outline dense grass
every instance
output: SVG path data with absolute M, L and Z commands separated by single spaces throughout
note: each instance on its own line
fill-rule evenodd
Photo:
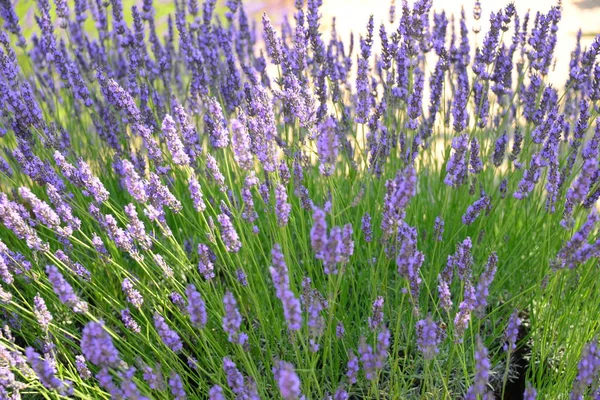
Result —
M 177 22 L 159 43 L 150 37 L 152 16 L 144 13 L 142 40 L 128 37 L 138 31 L 128 14 L 124 32 L 119 31 L 120 2 L 100 3 L 110 23 L 97 29 L 97 11 L 78 24 L 71 4 L 71 23 L 61 28 L 55 8 L 40 0 L 35 14 L 55 25 L 54 32 L 32 29 L 42 42 L 27 37 L 26 47 L 17 47 L 18 32 L 7 16 L 7 1 L 0 1 L 6 26 L 1 34 L 13 44 L 3 43 L 0 104 L 5 165 L 0 176 L 0 236 L 4 244 L 1 295 L 0 376 L 15 376 L 0 382 L 2 396 L 99 398 L 122 397 L 174 398 L 177 375 L 188 398 L 204 398 L 219 384 L 227 398 L 298 398 L 297 389 L 307 398 L 521 398 L 526 383 L 541 398 L 555 399 L 590 395 L 598 389 L 598 352 L 592 352 L 589 383 L 578 364 L 599 332 L 600 301 L 595 196 L 598 185 L 600 68 L 596 60 L 600 41 L 573 53 L 570 79 L 564 84 L 548 80 L 560 9 L 556 8 L 535 21 L 531 15 L 528 29 L 509 6 L 491 17 L 492 27 L 485 40 L 491 59 L 484 62 L 466 48 L 470 18 L 456 16 L 456 27 L 441 35 L 441 14 L 430 15 L 428 2 L 397 10 L 400 20 L 384 24 L 390 43 L 371 47 L 373 19 L 350 55 L 349 45 L 318 31 L 318 4 L 309 2 L 303 30 L 284 26 L 274 42 L 268 21 L 263 32 L 248 33 L 241 5 L 226 17 L 213 17 L 210 1 L 196 17 L 186 4 L 177 8 Z M 236 299 L 247 341 L 240 345 L 224 331 L 224 296 L 229 292 Z M 87 308 L 76 313 L 48 278 L 47 265 L 55 265 Z M 110 362 L 95 353 L 101 340 L 86 346 L 99 320 L 122 361 Z M 206 305 L 207 323 L 194 324 L 187 308 L 192 283 Z M 148 199 L 135 198 L 121 160 L 131 160 Z M 177 162 L 177 142 L 190 157 L 190 126 L 202 149 L 188 162 Z M 539 176 L 529 192 L 518 198 L 533 160 L 540 158 Z M 438 286 L 451 269 L 451 306 L 443 307 Z M 156 327 L 158 314 L 182 341 L 174 347 Z M 461 159 L 469 169 L 463 181 L 451 186 L 446 182 Z M 20 188 L 27 188 L 61 215 L 58 225 L 48 222 L 50 212 Z M 198 179 L 206 209 L 194 204 L 188 182 Z M 294 300 L 300 302 L 302 323 L 296 327 L 286 317 Z M 470 237 L 467 266 L 449 260 Z M 122 286 L 128 278 L 144 301 L 137 308 Z M 221 220 L 227 214 L 242 245 L 238 252 Z M 329 244 L 321 249 L 317 229 L 324 211 Z M 247 385 L 240 389 L 225 366 L 231 359 Z M 53 320 L 44 326 L 35 295 L 43 298 Z M 229 146 L 218 146 L 221 118 L 215 108 L 222 109 Z M 78 66 L 68 79 L 61 79 L 61 59 Z M 434 327 L 429 350 L 420 330 L 426 322 Z M 147 237 L 132 227 L 131 209 L 136 209 Z M 360 357 L 360 371 L 355 381 L 348 370 L 354 356 Z M 128 308 L 140 331 L 126 325 L 121 312 Z M 225 180 L 218 183 L 208 155 L 213 156 Z M 175 138 L 169 136 L 166 114 L 175 116 Z M 76 357 L 85 355 L 90 378 L 76 364 Z M 273 149 L 274 169 L 263 159 L 265 147 Z M 152 157 L 148 136 L 158 141 L 159 157 Z M 464 222 L 474 204 L 484 204 L 471 221 Z M 202 268 L 209 258 L 215 269 L 211 280 Z M 84 165 L 102 182 L 92 188 Z M 366 214 L 371 217 L 372 235 L 361 228 Z M 435 71 L 442 73 L 442 89 L 435 91 Z M 100 185 L 110 194 L 105 198 L 92 196 Z M 481 167 L 477 169 L 473 140 L 478 142 Z M 456 319 L 460 312 L 468 318 L 463 332 Z M 581 243 L 574 243 L 580 229 L 590 226 Z M 458 150 L 461 134 L 468 144 L 462 157 Z M 105 216 L 112 215 L 122 231 L 111 228 Z M 181 103 L 189 125 L 176 118 Z M 581 247 L 590 251 L 568 265 Z M 443 234 L 435 231 L 437 217 L 444 221 Z M 150 205 L 165 212 L 153 220 Z M 523 136 L 521 151 L 514 151 L 518 134 Z M 68 206 L 80 225 L 65 217 Z M 61 153 L 74 170 L 60 166 Z M 155 195 L 168 189 L 175 200 Z M 394 54 L 388 68 L 377 63 Z M 98 237 L 107 250 L 104 254 L 93 240 Z M 79 31 L 94 46 L 76 39 Z M 56 187 L 60 201 L 53 199 L 51 184 Z M 78 74 L 89 95 L 75 82 Z M 200 243 L 208 247 L 208 253 L 197 252 Z M 112 376 L 114 387 L 107 385 L 106 372 Z M 461 128 L 461 110 L 469 115 Z M 415 49 L 400 56 L 398 48 Z M 277 48 L 286 50 L 278 63 Z M 253 157 L 245 165 L 240 154 Z M 257 185 L 244 184 L 255 175 Z M 471 287 L 477 306 L 469 302 Z M 282 267 L 277 244 L 287 267 Z M 33 348 L 43 360 L 36 363 Z M 57 38 L 65 39 L 64 53 Z

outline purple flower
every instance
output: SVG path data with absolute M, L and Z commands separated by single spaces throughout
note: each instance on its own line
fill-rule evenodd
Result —
M 101 388 L 105 389 L 110 395 L 113 399 L 122 399 L 124 395 L 123 391 L 117 386 L 113 380 L 112 376 L 106 367 L 102 367 L 96 375 L 96 380 L 97 378 Z
M 122 282 L 122 290 L 126 295 L 128 302 L 134 306 L 135 308 L 140 309 L 144 301 L 143 297 L 138 290 L 134 288 L 132 281 L 128 278 L 125 278 Z
M 11 2 L 9 1 L 2 1 L 0 4 L 0 14 L 4 20 L 4 24 L 3 28 L 10 32 L 17 37 L 18 41 L 17 42 L 18 46 L 25 48 L 26 43 L 25 39 L 22 34 L 21 28 L 19 23 L 19 19 Z
M 239 283 L 243 286 L 248 286 L 247 276 L 246 275 L 242 268 L 238 268 L 236 271 L 236 277 Z
M 239 237 L 228 215 L 224 213 L 217 216 L 218 221 L 221 226 L 221 237 L 225 246 L 226 250 L 229 252 L 237 253 L 241 249 L 242 245 L 240 241 Z
M 578 366 L 578 374 L 571 393 L 569 397 L 573 400 L 583 400 L 588 387 L 596 382 L 597 382 L 600 372 L 600 350 L 597 341 L 592 341 L 583 348 Z
M 373 101 L 372 92 L 369 82 L 369 61 L 373 37 L 373 16 L 371 16 L 368 25 L 368 32 L 366 38 L 360 38 L 361 55 L 358 59 L 357 64 L 356 93 L 357 93 L 355 122 L 360 123 L 366 123 L 368 120 Z
M 48 310 L 45 302 L 38 292 L 34 298 L 34 314 L 38 323 L 42 328 L 44 330 L 46 330 L 53 319 L 52 314 Z
M 381 227 L 384 238 L 392 237 L 396 232 L 395 228 L 400 224 L 400 221 L 404 219 L 405 213 L 405 209 L 413 196 L 416 194 L 416 187 L 417 179 L 415 169 L 409 166 L 404 170 L 398 170 L 394 179 L 386 181 L 386 193 L 384 199 L 383 213 Z
M 271 276 L 276 290 L 276 294 L 282 303 L 284 311 L 284 315 L 290 330 L 300 330 L 302 325 L 302 319 L 300 303 L 299 299 L 296 297 L 290 288 L 289 275 L 288 269 L 286 264 L 279 244 L 275 244 L 272 250 L 272 265 L 270 269 Z
M 75 274 L 84 280 L 90 282 L 91 280 L 91 273 L 84 267 L 78 262 L 74 262 L 61 250 L 57 250 L 54 255 L 60 261 L 66 266 Z
M 535 185 L 539 180 L 541 173 L 540 167 L 542 166 L 542 160 L 540 154 L 537 153 L 532 156 L 529 169 L 526 170 L 521 181 L 519 182 L 517 191 L 513 194 L 514 198 L 521 200 L 527 197 L 532 190 L 533 190 Z
M 463 242 L 457 244 L 456 251 L 454 255 L 448 256 L 447 267 L 451 270 L 454 268 L 456 268 L 458 275 L 460 279 L 464 279 L 469 277 L 471 273 L 471 269 L 473 262 L 473 258 L 471 253 L 472 245 L 471 237 L 467 237 Z M 452 276 L 450 272 L 450 277 Z
M 108 332 L 104 329 L 104 321 L 95 322 L 91 322 L 87 323 L 82 332 L 81 345 L 81 349 L 87 360 L 100 367 L 113 367 L 118 365 L 120 361 L 119 353 L 112 341 L 112 339 Z
M 319 255 L 323 253 L 328 240 L 327 235 L 327 223 L 325 218 L 326 216 L 325 212 L 321 209 L 315 207 L 313 214 L 313 225 L 310 232 L 311 242 L 311 246 L 318 259 L 321 257 Z
M 176 373 L 172 371 L 169 381 L 169 385 L 171 390 L 171 394 L 172 394 L 175 400 L 183 400 L 187 399 L 187 395 L 184 388 L 183 383 L 180 376 Z
M 522 149 L 523 136 L 519 128 L 516 128 L 514 134 L 514 139 L 512 148 L 511 153 L 508 158 L 512 161 L 515 161 L 518 157 Z
M 83 380 L 88 380 L 92 375 L 90 371 L 87 366 L 85 358 L 83 355 L 78 355 L 75 357 L 76 367 L 78 372 L 80 376 Z
M 332 117 L 330 117 L 318 126 L 317 146 L 320 162 L 319 170 L 321 174 L 327 176 L 332 175 L 335 170 L 335 166 L 338 153 L 339 142 L 338 137 L 336 120 Z
M 172 292 L 168 295 L 169 299 L 173 305 L 175 305 L 179 311 L 184 312 L 185 312 L 186 308 L 185 300 L 183 298 L 180 293 L 173 291 L 175 292 Z
M 317 352 L 319 349 L 318 339 L 322 336 L 325 329 L 325 321 L 321 313 L 327 306 L 327 302 L 317 290 L 310 288 L 310 283 L 306 277 L 303 283 L 305 287 L 305 292 L 303 299 L 304 304 L 307 309 L 307 324 L 309 331 L 310 340 L 309 341 L 311 352 Z
M 207 110 L 204 117 L 205 128 L 209 135 L 211 143 L 214 148 L 223 148 L 229 146 L 229 134 L 221 106 L 217 100 L 214 97 L 210 96 L 206 98 L 206 106 Z
M 143 373 L 143 378 L 148 384 L 151 389 L 163 391 L 165 387 L 164 379 L 161 370 L 161 366 L 157 363 L 154 369 L 147 365 L 142 365 Z
M 107 201 L 109 197 L 109 193 L 105 188 L 100 179 L 93 175 L 88 164 L 79 158 L 77 167 L 75 167 L 66 161 L 64 157 L 60 152 L 56 151 L 54 154 L 54 158 L 58 166 L 61 170 L 64 176 L 73 184 L 83 190 L 83 193 L 88 196 L 93 196 L 95 201 L 99 203 Z
M 277 365 L 273 368 L 273 373 L 279 389 L 280 393 L 284 400 L 296 400 L 300 399 L 302 395 L 301 390 L 301 383 L 299 378 L 294 369 L 294 365 L 280 360 Z
M 443 181 L 449 186 L 458 187 L 465 183 L 467 175 L 467 170 L 466 153 L 469 141 L 469 137 L 467 134 L 463 134 L 452 139 L 452 146 L 453 152 L 450 157 L 446 166 L 447 175 Z
M 484 398 L 493 398 L 488 388 L 487 387 L 489 379 L 491 365 L 488 356 L 488 351 L 484 346 L 480 337 L 477 337 L 477 348 L 475 352 L 475 366 L 476 370 L 473 385 L 468 390 L 466 399 L 476 399 L 478 395 L 482 396 Z
M 51 283 L 54 291 L 58 296 L 60 301 L 64 304 L 72 308 L 75 313 L 86 313 L 88 309 L 88 304 L 80 300 L 69 283 L 64 278 L 57 268 L 52 265 L 46 265 L 46 272 Z
M 141 329 L 137 322 L 132 317 L 129 309 L 124 309 L 122 310 L 121 311 L 121 319 L 124 324 L 126 328 L 136 333 L 140 333 Z
M 159 314 L 155 312 L 153 317 L 154 321 L 154 325 L 156 329 L 164 344 L 171 349 L 175 353 L 180 352 L 183 346 L 181 339 L 177 333 L 169 327 L 164 318 Z
M 390 345 L 391 334 L 388 328 L 383 327 L 377 336 L 377 342 L 375 351 L 374 356 L 375 367 L 380 370 L 384 367 L 384 363 L 388 355 L 387 353 Z
M 124 207 L 125 214 L 129 217 L 130 222 L 127 226 L 127 231 L 130 237 L 135 240 L 141 248 L 145 250 L 149 250 L 152 246 L 152 239 L 146 232 L 145 226 L 141 220 L 140 220 L 135 207 L 134 204 L 130 203 Z
M 494 251 L 489 257 L 484 271 L 480 277 L 476 289 L 476 303 L 475 307 L 481 316 L 484 312 L 487 305 L 487 300 L 489 293 L 489 288 L 494 278 L 496 272 L 496 268 L 498 259 L 496 254 Z
M 497 167 L 499 167 L 502 163 L 508 141 L 508 135 L 505 133 L 499 137 L 496 142 L 495 145 L 493 156 L 493 164 Z
M 174 275 L 172 268 L 171 268 L 160 254 L 153 254 L 153 259 L 155 263 L 160 269 L 163 273 L 164 278 L 167 279 L 172 279 Z
M 361 340 L 359 347 L 360 358 L 365 374 L 366 380 L 371 380 L 376 379 L 377 371 L 382 368 L 387 356 L 387 350 L 389 346 L 390 334 L 389 330 L 385 327 L 377 334 L 377 342 L 375 350 L 369 345 L 367 343 L 364 337 Z
M 480 148 L 479 143 L 476 138 L 472 138 L 470 144 L 470 158 L 469 162 L 470 164 L 470 172 L 474 174 L 480 173 L 483 169 L 483 164 L 480 158 Z
M 518 311 L 514 310 L 509 319 L 507 327 L 505 333 L 505 343 L 503 346 L 503 350 L 511 352 L 516 349 L 516 344 L 518 337 L 519 332 L 519 328 L 521 324 L 521 321 L 518 315 Z
M 282 58 L 282 49 L 281 51 L 282 44 L 280 39 L 278 38 L 269 18 L 266 13 L 263 13 L 262 19 L 263 27 L 263 34 L 266 45 L 267 52 L 271 59 L 274 65 L 280 65 Z
M 133 380 L 136 370 L 134 367 L 131 367 L 126 370 L 117 374 L 122 380 L 121 385 L 121 389 L 123 393 L 123 398 L 127 399 L 150 400 L 146 397 L 142 396 L 137 386 Z
M 277 129 L 275 116 L 273 108 L 273 102 L 266 90 L 262 85 L 254 84 L 251 88 L 254 100 L 252 117 L 248 117 L 248 129 L 250 134 L 252 146 L 252 152 L 257 156 L 266 172 L 274 172 L 276 167 L 275 150 L 273 144 L 273 140 L 277 135 Z
M 275 202 L 276 200 L 275 209 L 277 217 L 278 225 L 282 227 L 287 225 L 291 211 L 292 205 L 286 201 L 288 197 L 287 195 L 286 188 L 281 184 L 279 182 L 275 188 Z
M 418 321 L 416 325 L 417 335 L 417 344 L 420 350 L 423 354 L 424 359 L 429 360 L 434 358 L 439 351 L 438 346 L 441 340 L 441 331 L 430 315 L 425 319 Z
M 137 201 L 142 204 L 146 202 L 148 198 L 146 191 L 146 185 L 145 181 L 141 179 L 134 166 L 130 161 L 124 159 L 120 161 L 120 165 L 122 173 L 121 175 L 122 177 L 121 182 L 131 196 Z
M 568 190 L 566 195 L 564 215 L 561 224 L 564 228 L 569 226 L 573 207 L 584 201 L 591 183 L 592 175 L 597 172 L 598 162 L 594 157 L 589 159 L 585 160 L 580 174 L 572 184 Z
M 537 392 L 530 382 L 527 382 L 526 388 L 523 395 L 523 400 L 536 400 L 537 396 Z
M 204 201 L 203 196 L 200 185 L 196 177 L 192 175 L 189 179 L 188 186 L 190 193 L 191 198 L 194 204 L 194 208 L 195 208 L 197 212 L 202 212 L 206 209 L 206 205 Z
M 186 295 L 188 300 L 187 311 L 191 321 L 196 327 L 202 328 L 206 325 L 207 321 L 207 316 L 206 305 L 199 292 L 197 292 L 194 285 L 191 284 L 186 287 Z
M 177 128 L 175 122 L 172 117 L 168 114 L 166 114 L 163 120 L 162 125 L 162 131 L 164 136 L 174 164 L 184 166 L 189 165 L 190 161 L 189 157 L 184 150 L 184 146 L 177 132 Z
M 102 367 L 95 377 L 99 382 L 100 387 L 104 389 L 109 393 L 112 398 L 119 399 L 123 398 L 124 394 L 122 390 L 115 384 L 112 377 L 107 367 Z
M 182 105 L 175 101 L 174 112 L 175 117 L 180 126 L 184 145 L 183 149 L 188 156 L 191 162 L 195 164 L 196 157 L 202 150 L 200 146 L 198 134 L 194 126 L 189 121 L 188 115 Z
M 182 207 L 181 203 L 169 190 L 161 181 L 159 176 L 155 173 L 151 173 L 150 178 L 146 187 L 148 198 L 151 204 L 155 209 L 159 210 L 162 216 L 162 208 L 166 207 L 177 213 L 181 211 Z
M 351 351 L 348 353 L 347 371 L 346 375 L 348 382 L 350 385 L 356 383 L 357 378 L 359 370 L 359 360 L 357 356 Z
M 26 241 L 28 247 L 35 250 L 39 250 L 43 251 L 48 250 L 49 246 L 40 239 L 37 233 L 25 220 L 19 210 L 23 210 L 23 207 L 14 202 L 8 200 L 6 194 L 0 192 L 0 220 L 6 227 L 14 232 L 17 237 Z
M 56 377 L 56 368 L 53 360 L 46 358 L 45 360 L 41 359 L 40 354 L 35 351 L 32 347 L 27 347 L 25 352 L 29 363 L 43 386 L 50 390 L 54 389 L 63 395 L 67 395 L 70 389 L 70 382 L 66 381 L 62 381 Z
M 234 152 L 234 159 L 243 170 L 250 170 L 254 167 L 253 157 L 251 151 L 251 141 L 245 121 L 245 119 L 233 119 L 231 123 L 232 135 L 232 145 Z
M 369 317 L 368 321 L 371 330 L 375 331 L 383 322 L 383 317 L 384 317 L 383 313 L 384 299 L 382 296 L 378 296 L 372 305 L 372 317 Z
M 408 279 L 411 291 L 412 298 L 411 299 L 414 303 L 418 303 L 420 286 L 422 281 L 420 275 L 420 269 L 425 259 L 424 254 L 417 249 L 417 232 L 416 228 L 410 226 L 402 221 L 402 224 L 398 227 L 397 246 L 398 253 L 396 259 L 397 270 L 400 276 Z
M 471 314 L 475 307 L 477 300 L 474 289 L 469 279 L 467 278 L 464 285 L 464 294 L 463 301 L 459 305 L 459 310 L 456 315 L 454 321 L 454 334 L 457 341 L 461 342 L 464 334 L 469 324 L 471 318 Z
M 234 394 L 239 398 L 244 398 L 245 393 L 244 388 L 244 378 L 241 372 L 237 368 L 236 364 L 228 357 L 223 357 L 223 368 L 226 374 L 228 385 Z
M 452 112 L 454 120 L 453 127 L 456 132 L 459 133 L 465 130 L 468 124 L 469 117 L 467 104 L 469 93 L 469 81 L 467 73 L 466 65 L 458 65 L 456 94 L 453 99 L 452 106 Z M 464 141 L 469 139 L 460 139 Z M 462 26 L 463 21 L 461 21 Z
M 567 243 L 565 243 L 559 252 L 556 259 L 557 264 L 561 267 L 566 266 L 570 268 L 573 268 L 587 260 L 593 252 L 589 252 L 594 246 L 587 243 L 588 238 L 600 219 L 599 215 L 595 211 L 591 211 L 586 221 Z
M 209 400 L 226 400 L 226 397 L 224 396 L 223 389 L 218 385 L 213 385 L 209 391 Z
M 366 242 L 369 243 L 372 241 L 372 234 L 371 217 L 369 213 L 368 212 L 363 215 L 361 222 L 361 228 L 363 232 L 365 239 Z
M 59 216 L 48 204 L 41 200 L 26 187 L 20 187 L 18 191 L 20 196 L 32 206 L 33 212 L 38 220 L 49 228 L 60 233 L 62 232 L 61 223 Z
M 214 269 L 214 265 L 212 261 L 212 253 L 207 245 L 203 244 L 199 244 L 198 247 L 199 260 L 198 265 L 198 270 L 203 276 L 206 280 L 210 280 L 215 277 Z
M 218 164 L 215 158 L 212 155 L 208 154 L 206 156 L 206 165 L 208 172 L 210 178 L 218 185 L 221 192 L 225 192 L 226 190 L 225 181 L 225 177 L 221 172 L 219 168 Z
M 244 333 L 240 332 L 240 328 L 242 323 L 242 317 L 237 307 L 237 302 L 232 293 L 228 291 L 223 298 L 223 302 L 225 309 L 225 313 L 223 317 L 222 324 L 223 329 L 228 335 L 228 340 L 232 343 L 244 345 L 249 337 Z
M 65 234 L 69 233 L 69 228 L 72 232 L 80 229 L 81 223 L 80 219 L 79 219 L 73 215 L 73 210 L 69 203 L 65 199 L 56 188 L 52 184 L 48 183 L 46 185 L 46 190 L 51 203 L 55 206 L 55 210 L 61 219 L 68 227 L 62 229 Z
M 445 223 L 441 216 L 437 216 L 434 223 L 434 234 L 435 240 L 439 242 L 443 241 L 443 239 L 444 227 Z
M 339 322 L 336 326 L 336 336 L 338 339 L 342 339 L 343 338 L 345 334 L 345 330 L 344 326 L 342 322 Z
M 468 207 L 465 213 L 462 217 L 462 222 L 466 225 L 470 225 L 474 222 L 484 209 L 489 209 L 491 206 L 489 197 L 484 195 L 484 196 L 477 200 L 472 204 Z
M 349 395 L 342 385 L 340 385 L 336 391 L 333 397 L 333 400 L 345 400 L 349 399 Z

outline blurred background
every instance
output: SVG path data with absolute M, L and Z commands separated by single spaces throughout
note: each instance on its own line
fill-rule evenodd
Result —
M 582 30 L 582 46 L 587 46 L 600 31 L 600 0 L 566 0 L 562 2 L 563 9 L 555 55 L 557 59 L 555 69 L 550 76 L 558 80 L 557 85 L 561 87 L 568 75 L 568 67 L 570 54 L 575 44 L 578 29 Z M 376 29 L 382 22 L 389 26 L 388 18 L 391 0 L 324 0 L 321 9 L 322 18 L 321 25 L 324 32 L 328 32 L 332 24 L 332 18 L 336 18 L 336 28 L 338 33 L 344 40 L 348 40 L 351 31 L 358 35 L 364 33 L 369 16 L 373 13 Z M 481 0 L 482 16 L 478 22 L 472 21 L 474 0 L 433 0 L 433 10 L 439 11 L 445 10 L 448 15 L 460 16 L 461 6 L 465 9 L 471 27 L 479 25 L 482 31 L 474 38 L 481 42 L 489 25 L 488 19 L 489 13 L 507 5 L 509 0 Z M 278 25 L 286 15 L 291 18 L 294 11 L 294 0 L 243 0 L 244 7 L 249 16 L 259 23 L 262 14 L 266 12 L 274 24 Z M 25 28 L 26 38 L 36 28 L 33 16 L 36 8 L 35 0 L 12 0 Z M 529 9 L 532 14 L 530 28 L 536 11 L 546 12 L 558 2 L 550 0 L 514 0 L 515 5 L 521 16 Z M 159 29 L 165 29 L 168 14 L 174 12 L 174 0 L 153 0 Z M 136 4 L 141 7 L 143 0 L 123 0 L 126 17 L 130 17 L 129 7 Z M 225 12 L 225 0 L 217 0 L 217 12 Z M 396 20 L 401 12 L 401 0 L 396 0 Z M 410 5 L 415 0 L 409 0 Z M 204 0 L 198 0 L 199 4 Z

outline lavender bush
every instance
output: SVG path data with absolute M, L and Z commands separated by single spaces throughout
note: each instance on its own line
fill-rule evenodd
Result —
M 365 20 L 366 28 L 347 39 L 320 29 L 320 0 L 296 1 L 294 15 L 276 28 L 266 14 L 257 25 L 250 20 L 240 0 L 177 1 L 165 32 L 158 29 L 152 0 L 125 10 L 121 1 L 37 0 L 34 33 L 27 35 L 10 0 L 0 0 L 0 189 L 0 398 L 233 399 L 396 399 L 589 398 L 600 395 L 600 356 L 596 337 L 600 329 L 599 215 L 600 179 L 600 36 L 584 49 L 577 38 L 566 83 L 551 80 L 554 56 L 561 13 L 560 2 L 546 13 L 519 14 L 512 3 L 498 10 L 483 10 L 477 1 L 472 16 L 433 11 L 429 0 L 391 5 L 388 21 Z M 478 20 L 489 13 L 489 24 Z

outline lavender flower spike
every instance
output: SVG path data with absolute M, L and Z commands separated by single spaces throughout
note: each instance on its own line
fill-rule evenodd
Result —
M 494 398 L 487 387 L 489 379 L 491 365 L 488 356 L 488 351 L 484 346 L 480 337 L 477 338 L 477 348 L 475 352 L 475 365 L 476 369 L 475 374 L 474 383 L 469 389 L 465 398 L 467 400 L 475 400 L 479 394 L 483 399 Z
M 569 398 L 572 400 L 584 400 L 584 395 L 588 387 L 598 381 L 600 374 L 600 348 L 596 340 L 586 344 L 582 352 L 578 367 L 578 374 Z
M 74 292 L 72 287 L 64 278 L 55 266 L 51 265 L 47 265 L 46 272 L 51 283 L 54 291 L 58 296 L 60 301 L 64 304 L 72 308 L 75 313 L 86 313 L 88 309 L 87 303 L 79 299 L 77 295 Z
M 301 309 L 299 300 L 290 289 L 289 274 L 288 269 L 286 264 L 279 244 L 275 244 L 271 252 L 273 265 L 269 268 L 275 288 L 277 297 L 281 300 L 283 306 L 285 318 L 288 324 L 289 329 L 297 331 L 301 329 L 302 321 Z
M 335 166 L 338 153 L 339 142 L 337 134 L 337 124 L 333 117 L 330 117 L 319 125 L 319 131 L 317 139 L 317 146 L 320 162 L 319 170 L 322 175 L 327 176 L 332 175 L 335 170 Z
M 519 328 L 521 324 L 521 321 L 518 315 L 518 310 L 514 310 L 509 319 L 507 327 L 505 333 L 505 337 L 506 341 L 502 348 L 506 351 L 514 351 L 516 348 L 516 344 L 518 337 L 519 332 Z
M 120 361 L 119 353 L 113 343 L 110 335 L 104 328 L 104 321 L 94 322 L 87 323 L 82 332 L 81 347 L 82 351 L 87 360 L 100 367 L 113 367 L 118 365 Z
M 222 327 L 228 335 L 228 340 L 233 343 L 244 345 L 249 337 L 244 333 L 240 332 L 241 322 L 242 324 L 242 318 L 237 306 L 237 302 L 231 292 L 227 292 L 223 299 L 225 310 L 225 314 L 222 321 Z
M 441 333 L 439 328 L 430 315 L 425 319 L 418 321 L 416 326 L 417 332 L 417 343 L 420 351 L 422 352 L 424 359 L 428 360 L 434 358 L 439 351 L 438 346 L 441 340 Z
M 163 120 L 162 125 L 162 131 L 166 141 L 167 145 L 172 157 L 174 164 L 184 166 L 189 165 L 190 161 L 189 156 L 185 153 L 183 144 L 181 140 L 178 135 L 176 126 L 175 122 L 172 117 L 168 114 L 166 114 Z
M 155 313 L 153 317 L 155 327 L 158 333 L 165 345 L 171 349 L 175 353 L 180 352 L 183 346 L 181 339 L 177 333 L 169 327 L 164 318 L 159 314 Z
M 213 385 L 209 391 L 209 400 L 226 400 L 226 397 L 224 396 L 223 389 L 218 385 Z
M 186 293 L 188 301 L 187 310 L 190 319 L 194 325 L 200 328 L 204 327 L 207 322 L 207 314 L 206 307 L 205 303 L 200 294 L 196 290 L 194 285 L 191 284 L 187 286 Z
M 283 361 L 279 361 L 278 365 L 273 368 L 273 373 L 281 394 L 284 400 L 296 400 L 300 399 L 302 395 L 301 390 L 301 383 L 299 378 L 294 369 L 294 365 Z
M 286 201 L 288 198 L 285 186 L 281 184 L 277 184 L 275 188 L 275 198 L 276 200 L 275 209 L 277 217 L 278 225 L 282 227 L 288 225 L 289 218 L 291 211 L 292 205 Z
M 48 310 L 45 302 L 43 298 L 42 298 L 39 293 L 34 297 L 34 313 L 39 324 L 43 330 L 46 330 L 53 319 L 52 314 Z
M 70 388 L 69 382 L 62 381 L 56 377 L 56 368 L 53 360 L 47 358 L 43 361 L 40 356 L 33 348 L 29 347 L 26 350 L 27 359 L 41 382 L 47 389 L 56 389 L 60 394 L 67 395 Z
M 225 246 L 225 247 L 228 252 L 237 253 L 241 249 L 242 245 L 240 241 L 239 237 L 228 215 L 224 213 L 217 216 L 218 221 L 221 226 L 221 237 Z
M 204 119 L 205 126 L 210 138 L 210 142 L 214 148 L 223 148 L 229 146 L 229 134 L 221 106 L 217 100 L 213 97 L 208 97 L 206 101 L 207 103 L 207 110 Z

